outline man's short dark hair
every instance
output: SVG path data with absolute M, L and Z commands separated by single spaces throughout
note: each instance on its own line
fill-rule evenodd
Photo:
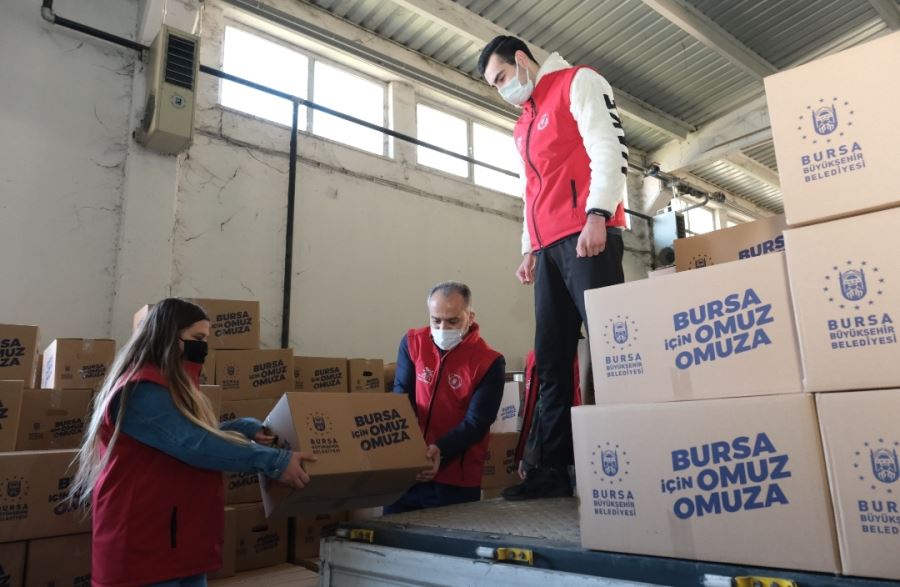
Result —
M 471 290 L 466 284 L 454 281 L 446 281 L 437 284 L 430 289 L 427 299 L 428 302 L 430 302 L 435 293 L 440 293 L 445 297 L 449 297 L 454 294 L 458 294 L 462 296 L 466 307 L 468 308 L 471 302 Z
M 514 64 L 515 60 L 514 56 L 517 51 L 523 51 L 532 61 L 537 62 L 527 45 L 521 39 L 510 36 L 497 36 L 488 43 L 482 51 L 477 64 L 477 71 L 479 76 L 483 77 L 490 57 L 495 54 L 504 62 L 510 64 Z

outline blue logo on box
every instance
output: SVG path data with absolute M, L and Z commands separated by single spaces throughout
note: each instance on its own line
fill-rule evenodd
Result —
M 628 329 L 628 325 L 626 321 L 619 321 L 613 323 L 613 337 L 616 343 L 620 344 L 624 344 L 628 341 L 629 333 Z
M 876 479 L 883 483 L 892 484 L 896 482 L 900 476 L 900 466 L 898 466 L 898 457 L 896 449 L 892 450 L 884 449 L 874 449 L 870 451 L 870 458 L 872 467 L 872 471 Z
M 814 130 L 817 134 L 825 136 L 834 132 L 838 126 L 838 120 L 837 111 L 833 102 L 831 105 L 819 107 L 811 110 L 811 117 Z
M 594 475 L 602 475 L 609 478 L 608 482 L 612 484 L 623 482 L 628 474 L 628 467 L 631 463 L 628 459 L 628 453 L 620 445 L 607 442 L 597 446 L 595 451 L 592 451 L 592 457 L 591 464 L 594 468 Z

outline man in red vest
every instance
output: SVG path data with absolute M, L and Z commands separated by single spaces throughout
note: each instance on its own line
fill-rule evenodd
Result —
M 624 206 L 628 157 L 622 126 L 609 83 L 590 67 L 572 67 L 555 52 L 540 66 L 525 43 L 515 37 L 503 36 L 493 39 L 480 54 L 478 70 L 507 102 L 523 110 L 514 130 L 514 142 L 523 162 L 524 227 L 522 241 L 523 260 L 516 275 L 523 284 L 535 283 L 536 352 L 540 388 L 534 423 L 529 434 L 525 459 L 529 466 L 525 481 L 502 492 L 508 501 L 572 495 L 568 469 L 573 463 L 571 416 L 573 375 L 572 366 L 582 325 L 586 320 L 584 291 L 624 282 L 622 232 L 626 225 Z
M 407 394 L 415 411 L 427 445 L 427 457 L 433 460 L 434 466 L 420 475 L 418 483 L 396 502 L 383 510 L 389 514 L 479 500 L 482 475 L 489 438 L 489 430 L 497 415 L 502 398 L 505 376 L 505 359 L 482 339 L 471 306 L 471 292 L 467 285 L 456 282 L 444 282 L 433 287 L 427 298 L 431 326 L 409 330 L 400 343 L 393 392 Z

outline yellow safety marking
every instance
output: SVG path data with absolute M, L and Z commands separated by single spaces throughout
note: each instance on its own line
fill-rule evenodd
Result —
M 496 559 L 499 561 L 509 561 L 527 564 L 529 566 L 533 565 L 534 558 L 532 550 L 528 549 L 503 547 L 496 549 Z
M 374 541 L 374 531 L 369 529 L 352 529 L 349 536 L 350 540 L 362 542 L 373 543 Z
M 734 587 L 798 587 L 797 583 L 792 580 L 768 577 L 746 576 L 744 577 L 735 577 L 733 581 L 734 583 Z

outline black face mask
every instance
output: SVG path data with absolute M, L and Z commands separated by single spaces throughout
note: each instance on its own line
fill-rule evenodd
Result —
M 182 340 L 184 347 L 184 353 L 183 355 L 186 360 L 193 363 L 203 364 L 208 353 L 208 342 L 197 340 Z

